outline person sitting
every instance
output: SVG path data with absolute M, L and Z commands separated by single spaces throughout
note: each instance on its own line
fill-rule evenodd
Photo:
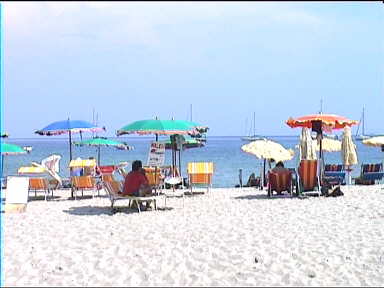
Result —
M 288 171 L 288 169 L 284 167 L 284 165 L 282 161 L 278 161 L 280 162 L 277 162 L 275 166 L 271 171 L 277 173 L 275 172 Z
M 145 170 L 142 167 L 142 162 L 139 160 L 135 160 L 132 164 L 132 171 L 131 171 L 126 175 L 122 195 L 126 195 L 139 197 L 152 195 L 152 190 L 150 186 L 149 187 L 149 182 L 145 174 Z

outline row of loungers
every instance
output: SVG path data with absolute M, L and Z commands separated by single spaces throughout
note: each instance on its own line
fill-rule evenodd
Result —
M 331 186 L 338 185 L 345 185 L 345 179 L 346 171 L 343 165 L 327 164 L 324 168 L 324 174 L 321 180 L 319 179 L 317 171 L 317 160 L 302 160 L 297 170 L 293 168 L 288 168 L 288 170 L 276 173 L 272 171 L 268 172 L 268 196 L 272 196 L 274 191 L 279 194 L 287 190 L 291 195 L 295 189 L 297 194 L 321 194 L 320 186 L 326 184 Z M 383 179 L 384 175 L 382 162 L 377 164 L 363 164 L 361 167 L 361 172 L 360 176 L 354 179 L 356 185 L 372 185 Z

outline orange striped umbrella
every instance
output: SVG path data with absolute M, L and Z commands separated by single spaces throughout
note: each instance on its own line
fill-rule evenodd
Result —
M 285 123 L 292 128 L 299 127 L 303 127 L 312 128 L 312 123 L 315 121 L 321 121 L 324 130 L 341 129 L 347 126 L 350 126 L 358 124 L 358 121 L 349 119 L 345 117 L 337 115 L 331 114 L 313 114 L 304 116 L 294 119 L 290 117 Z

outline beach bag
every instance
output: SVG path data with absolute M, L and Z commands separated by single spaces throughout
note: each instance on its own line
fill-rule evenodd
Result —
M 325 196 L 328 197 L 337 197 L 342 196 L 345 194 L 341 191 L 340 186 L 338 186 L 334 189 L 333 190 L 333 191 L 327 195 Z

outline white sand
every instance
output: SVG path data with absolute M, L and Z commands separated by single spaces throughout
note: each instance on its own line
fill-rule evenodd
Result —
M 109 198 L 73 200 L 32 201 L 28 203 L 27 212 L 22 214 L 4 214 L 4 266 L 5 286 L 213 286 L 384 286 L 384 190 L 379 186 L 351 186 L 348 191 L 342 186 L 345 196 L 336 198 L 314 197 L 308 199 L 284 198 L 267 199 L 266 192 L 249 188 L 213 189 L 211 195 L 186 196 L 184 210 L 181 199 L 167 199 L 167 205 L 170 209 L 138 213 L 126 207 L 127 200 L 117 202 L 120 212 L 111 214 Z M 67 190 L 55 194 L 70 195 Z

